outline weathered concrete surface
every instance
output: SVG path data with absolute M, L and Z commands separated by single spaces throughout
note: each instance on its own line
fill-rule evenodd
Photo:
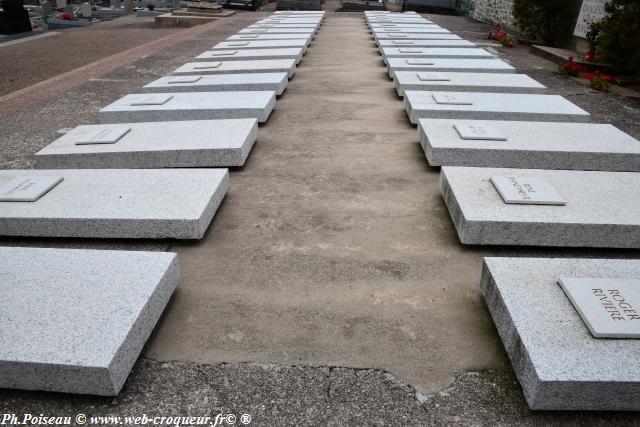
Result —
M 214 426 L 355 426 L 426 426 L 425 413 L 416 397 L 415 390 L 383 371 L 372 369 L 360 370 L 332 367 L 312 367 L 304 366 L 284 367 L 273 365 L 243 364 L 226 364 L 211 366 L 180 362 L 160 362 L 142 358 L 138 362 L 117 399 L 86 396 L 0 390 L 0 414 L 16 414 L 20 421 L 26 412 L 36 415 L 70 417 L 71 425 L 78 426 L 76 415 L 86 415 L 86 425 L 126 425 L 124 417 L 140 417 L 145 413 L 148 418 L 161 417 L 210 417 L 208 422 L 159 422 L 155 425 Z M 237 417 L 235 423 L 223 422 L 214 425 L 217 414 L 232 414 Z M 250 424 L 243 423 L 240 417 L 244 414 L 251 416 Z M 91 423 L 91 417 L 113 417 Z M 154 425 L 150 422 L 143 425 Z
M 485 367 L 503 367 L 507 362 L 478 290 L 481 261 L 479 254 L 460 248 L 437 189 L 437 171 L 427 167 L 414 130 L 410 126 L 360 14 L 342 14 L 328 17 L 268 123 L 261 128 L 256 146 L 243 170 L 233 172 L 233 188 L 203 243 L 176 245 L 182 264 L 184 280 L 164 323 L 146 356 L 164 360 L 192 360 L 208 363 L 253 361 L 258 362 L 383 368 L 423 391 L 438 390 L 450 381 L 456 370 Z

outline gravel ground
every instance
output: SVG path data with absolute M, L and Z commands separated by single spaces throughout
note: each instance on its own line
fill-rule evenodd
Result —
M 134 14 L 113 20 L 100 22 L 85 28 L 58 30 L 56 35 L 31 41 L 8 46 L 0 47 L 0 96 L 28 86 L 117 53 L 183 30 L 182 28 L 154 28 L 154 19 L 150 17 L 137 18 Z
M 160 362 L 141 357 L 118 398 L 94 397 L 35 392 L 0 390 L 0 414 L 15 414 L 20 418 L 25 414 L 72 417 L 72 425 L 83 425 L 74 421 L 78 413 L 90 417 L 108 416 L 117 417 L 157 416 L 210 417 L 214 420 L 217 414 L 234 414 L 238 419 L 235 425 L 242 425 L 239 417 L 247 413 L 250 417 L 252 426 L 463 426 L 557 426 L 633 426 L 639 424 L 638 414 L 599 412 L 569 412 L 531 411 L 527 409 L 518 382 L 510 371 L 483 371 L 462 373 L 449 387 L 428 396 L 420 395 L 410 386 L 403 384 L 387 372 L 373 369 L 354 369 L 334 367 L 282 366 L 245 363 L 237 364 L 203 365 L 180 362 Z M 122 420 L 112 420 L 103 424 L 118 425 Z

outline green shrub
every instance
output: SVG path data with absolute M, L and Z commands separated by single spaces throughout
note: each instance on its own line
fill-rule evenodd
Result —
M 567 46 L 571 40 L 572 35 L 581 4 L 581 0 L 514 0 L 513 7 L 513 15 L 515 19 L 515 23 L 524 34 L 531 39 L 543 41 L 545 44 L 553 46 Z
M 612 64 L 618 70 L 622 70 L 640 74 L 640 0 L 612 0 L 604 7 L 607 13 L 606 18 L 599 23 L 600 32 L 598 36 L 598 53 L 600 61 Z

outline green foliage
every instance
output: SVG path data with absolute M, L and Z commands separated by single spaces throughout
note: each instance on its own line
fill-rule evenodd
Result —
M 601 61 L 611 64 L 618 70 L 627 71 L 640 75 L 640 0 L 612 0 L 605 7 L 608 16 L 599 24 L 600 32 L 598 36 L 598 54 Z
M 468 16 L 473 12 L 475 4 L 474 4 L 473 0 L 460 0 L 458 3 L 457 8 L 456 8 L 459 15 Z
M 535 40 L 542 40 L 545 44 L 553 46 L 565 46 L 570 42 L 575 24 L 581 5 L 581 0 L 514 0 L 513 7 L 513 14 L 516 24 L 525 35 Z

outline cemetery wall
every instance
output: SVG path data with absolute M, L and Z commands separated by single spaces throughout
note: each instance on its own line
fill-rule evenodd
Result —
M 512 12 L 513 4 L 513 0 L 471 0 L 473 5 L 473 9 L 471 13 L 471 17 L 482 22 L 490 23 L 502 26 L 508 29 L 515 29 L 514 18 Z

